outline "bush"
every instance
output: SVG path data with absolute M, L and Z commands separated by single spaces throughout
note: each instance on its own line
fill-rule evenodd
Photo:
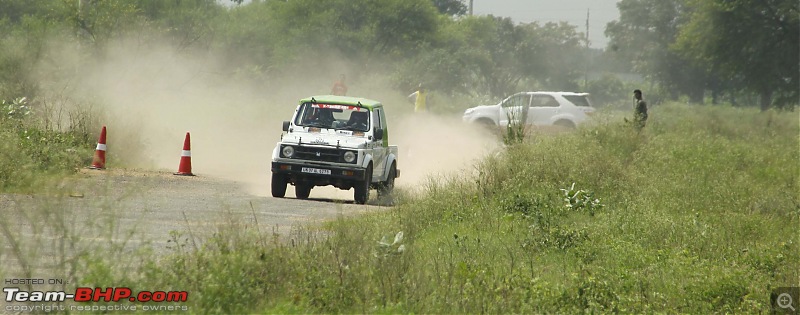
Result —
M 83 129 L 71 129 L 64 131 L 54 130 L 40 124 L 39 114 L 34 111 L 27 98 L 23 97 L 8 101 L 2 101 L 2 111 L 0 119 L 0 147 L 3 155 L 0 159 L 0 190 L 8 190 L 23 189 L 32 185 L 41 175 L 54 174 L 65 174 L 86 163 L 86 159 L 92 157 L 93 143 Z

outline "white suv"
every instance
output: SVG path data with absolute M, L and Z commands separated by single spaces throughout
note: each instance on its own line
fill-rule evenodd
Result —
M 465 122 L 507 127 L 510 121 L 518 121 L 527 115 L 526 123 L 538 126 L 559 126 L 573 128 L 587 120 L 595 111 L 587 93 L 561 92 L 520 92 L 508 97 L 500 103 L 495 105 L 483 105 L 467 109 L 462 117 Z

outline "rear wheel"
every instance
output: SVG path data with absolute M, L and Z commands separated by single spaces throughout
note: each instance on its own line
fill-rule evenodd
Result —
M 295 192 L 296 198 L 301 199 L 306 199 L 309 197 L 312 187 L 310 184 L 298 183 L 295 186 Z
M 271 190 L 272 196 L 278 198 L 282 198 L 285 196 L 287 185 L 286 179 L 284 175 L 278 174 L 273 173 L 271 181 Z
M 354 188 L 355 192 L 354 193 L 354 199 L 357 204 L 365 204 L 369 198 L 369 194 L 370 186 L 372 178 L 372 165 L 370 164 L 365 172 L 365 180 L 362 182 L 357 184 Z
M 496 126 L 496 124 L 490 119 L 483 118 L 476 121 L 479 125 L 483 126 L 486 128 L 495 128 Z
M 554 123 L 555 126 L 557 126 L 569 129 L 573 129 L 576 127 L 574 123 L 568 120 L 559 120 Z

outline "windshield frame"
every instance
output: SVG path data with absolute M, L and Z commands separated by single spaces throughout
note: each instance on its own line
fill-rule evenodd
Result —
M 355 132 L 369 132 L 372 128 L 372 114 L 370 109 L 366 107 L 354 105 L 305 102 L 299 106 L 295 119 L 294 124 L 299 127 L 318 128 L 341 130 L 349 130 Z M 366 122 L 360 125 L 365 127 L 356 128 L 356 126 L 348 125 L 352 119 L 351 115 L 356 112 L 365 113 Z M 315 115 L 325 116 L 324 121 L 317 121 L 313 122 L 309 120 Z

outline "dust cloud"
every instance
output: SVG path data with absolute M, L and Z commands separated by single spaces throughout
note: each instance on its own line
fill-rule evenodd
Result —
M 185 134 L 191 132 L 192 170 L 195 175 L 221 178 L 244 183 L 253 195 L 269 196 L 270 164 L 272 151 L 281 134 L 281 122 L 290 119 L 300 98 L 317 94 L 328 94 L 332 83 L 343 73 L 349 73 L 346 62 L 325 59 L 324 68 L 305 69 L 272 75 L 256 84 L 246 70 L 225 68 L 225 56 L 215 56 L 206 52 L 196 53 L 167 44 L 156 45 L 135 40 L 121 40 L 109 44 L 102 58 L 75 68 L 49 85 L 52 93 L 62 94 L 56 97 L 92 102 L 108 129 L 108 167 L 124 167 L 173 172 L 177 170 Z M 400 187 L 415 187 L 430 176 L 469 170 L 471 162 L 497 147 L 496 140 L 479 129 L 461 123 L 460 118 L 412 114 L 403 94 L 392 90 L 380 78 L 348 75 L 349 95 L 380 100 L 386 104 L 393 145 L 397 144 L 400 150 L 399 167 L 402 173 L 396 184 Z M 352 199 L 352 191 L 342 191 L 332 187 L 316 187 L 311 194 L 312 198 Z M 63 57 L 52 64 L 76 64 L 77 53 L 71 53 L 63 46 L 58 46 L 59 52 L 52 55 Z M 286 195 L 293 196 L 291 187 Z M 50 71 L 44 66 L 43 73 Z M 126 162 L 121 165 L 114 160 Z
M 393 140 L 399 145 L 402 177 L 398 179 L 398 185 L 415 186 L 430 179 L 434 180 L 453 173 L 466 173 L 474 171 L 474 162 L 499 148 L 496 138 L 484 129 L 477 126 L 464 124 L 459 117 L 446 117 L 429 114 L 413 114 L 404 117 L 393 126 Z

